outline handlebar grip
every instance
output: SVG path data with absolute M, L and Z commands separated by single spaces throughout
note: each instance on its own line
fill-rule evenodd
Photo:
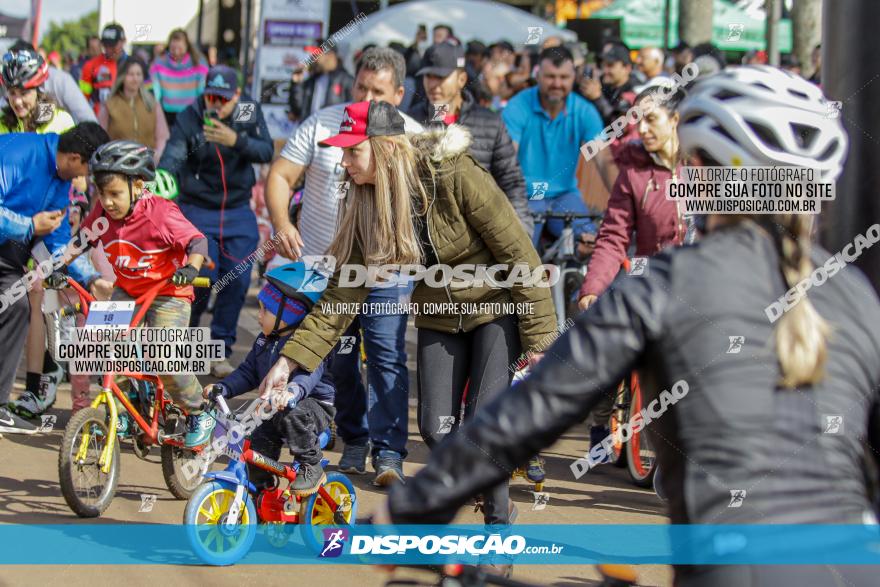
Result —
M 194 287 L 205 288 L 210 288 L 212 285 L 209 277 L 197 277 L 193 280 L 192 284 Z

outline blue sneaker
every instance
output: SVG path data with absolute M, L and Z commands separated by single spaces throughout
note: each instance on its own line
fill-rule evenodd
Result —
M 123 411 L 118 414 L 116 431 L 117 435 L 120 439 L 129 437 L 131 434 L 131 420 L 128 414 Z
M 526 473 L 528 480 L 534 483 L 542 483 L 545 479 L 544 460 L 537 455 L 529 460 L 528 467 Z
M 213 412 L 207 411 L 200 414 L 187 416 L 187 431 L 185 437 L 185 448 L 194 448 L 206 444 L 211 438 L 216 421 Z

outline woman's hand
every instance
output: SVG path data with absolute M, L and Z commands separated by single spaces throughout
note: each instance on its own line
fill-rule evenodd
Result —
M 292 373 L 295 372 L 297 366 L 295 362 L 281 355 L 278 360 L 268 373 L 261 383 L 259 388 L 261 400 L 269 400 L 275 391 L 285 391 L 288 382 Z
M 578 306 L 581 311 L 587 310 L 597 299 L 596 295 L 589 294 L 580 298 L 578 302 Z

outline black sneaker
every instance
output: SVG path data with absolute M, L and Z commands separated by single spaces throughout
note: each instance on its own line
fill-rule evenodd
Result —
M 0 432 L 27 434 L 33 434 L 38 431 L 38 427 L 14 414 L 5 406 L 0 406 Z
M 404 483 L 404 475 L 402 469 L 402 458 L 397 453 L 390 451 L 382 451 L 381 453 L 373 457 L 373 467 L 376 473 L 372 483 L 376 487 L 388 487 L 396 483 Z
M 301 462 L 295 479 L 291 486 L 295 495 L 300 496 L 310 495 L 316 493 L 321 485 L 326 481 L 326 476 L 320 464 L 305 464 Z

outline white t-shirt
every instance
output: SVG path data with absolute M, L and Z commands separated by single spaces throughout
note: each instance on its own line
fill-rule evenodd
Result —
M 346 103 L 321 109 L 303 122 L 284 146 L 280 156 L 296 164 L 305 166 L 305 184 L 298 226 L 304 244 L 302 254 L 306 256 L 324 255 L 335 236 L 338 205 L 339 201 L 336 197 L 336 182 L 341 181 L 345 173 L 341 165 L 343 152 L 339 147 L 319 147 L 318 143 L 338 133 Z M 405 128 L 408 135 L 423 132 L 422 126 L 402 112 L 405 122 Z M 271 265 L 291 261 L 276 256 Z

